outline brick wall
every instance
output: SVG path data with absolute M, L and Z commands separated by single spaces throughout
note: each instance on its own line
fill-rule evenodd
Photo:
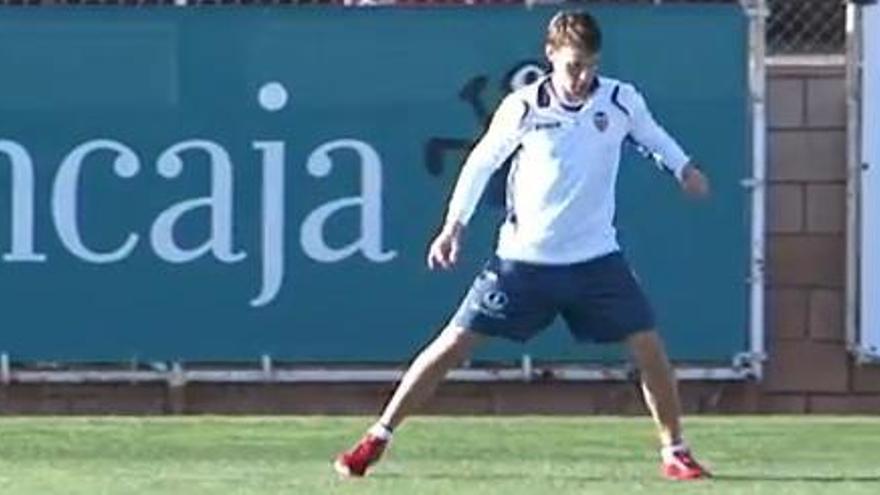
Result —
M 769 359 L 766 379 L 762 388 L 764 394 L 773 397 L 793 410 L 813 412 L 880 412 L 880 368 L 857 366 L 846 351 L 844 301 L 846 245 L 846 132 L 845 75 L 843 66 L 823 67 L 770 67 L 768 86 L 768 249 L 767 323 Z

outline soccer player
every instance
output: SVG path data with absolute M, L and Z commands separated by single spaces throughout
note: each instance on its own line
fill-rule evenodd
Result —
M 428 250 L 427 263 L 431 269 L 450 269 L 458 259 L 461 236 L 493 172 L 512 156 L 507 185 L 507 214 L 499 232 L 496 252 L 476 278 L 453 318 L 437 337 L 414 359 L 380 417 L 355 446 L 337 457 L 333 467 L 344 476 L 362 476 L 380 457 L 392 436 L 392 432 L 432 394 L 449 369 L 465 359 L 476 345 L 489 336 L 527 341 L 561 315 L 577 341 L 625 342 L 640 373 L 644 398 L 658 429 L 662 475 L 679 481 L 709 477 L 709 473 L 693 457 L 682 435 L 680 402 L 674 375 L 655 326 L 654 314 L 617 243 L 614 225 L 615 187 L 622 142 L 630 138 L 649 150 L 677 180 L 685 193 L 700 198 L 709 194 L 708 180 L 679 146 L 654 120 L 641 94 L 630 84 L 597 75 L 602 36 L 595 20 L 589 13 L 562 11 L 550 19 L 544 51 L 553 69 L 549 75 L 506 96 L 496 111 L 488 129 L 467 158 L 450 199 L 444 224 Z

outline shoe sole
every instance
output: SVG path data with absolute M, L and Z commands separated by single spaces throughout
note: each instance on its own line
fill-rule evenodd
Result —
M 697 475 L 691 476 L 684 476 L 668 474 L 664 472 L 660 474 L 666 479 L 672 481 L 693 481 L 706 480 L 712 478 L 711 474 L 705 472 Z
M 352 472 L 348 465 L 347 465 L 340 460 L 336 459 L 333 464 L 334 471 L 341 477 L 346 479 L 363 477 L 363 474 L 359 474 Z

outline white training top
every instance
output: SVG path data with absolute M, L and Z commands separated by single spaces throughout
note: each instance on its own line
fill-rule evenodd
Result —
M 682 171 L 689 159 L 679 145 L 654 121 L 641 94 L 630 84 L 604 77 L 595 79 L 588 100 L 578 109 L 564 107 L 554 93 L 548 76 L 509 94 L 500 104 L 487 131 L 471 152 L 462 169 L 448 207 L 446 222 L 457 221 L 465 226 L 472 215 L 491 176 L 509 157 L 513 157 L 507 184 L 507 217 L 500 229 L 496 253 L 500 258 L 546 264 L 566 264 L 584 261 L 619 250 L 613 223 L 615 211 L 615 185 L 623 141 L 629 137 L 647 149 L 660 163 L 680 180 Z

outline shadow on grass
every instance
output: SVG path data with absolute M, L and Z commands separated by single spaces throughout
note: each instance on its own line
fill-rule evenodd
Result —
M 397 479 L 453 480 L 490 481 L 533 480 L 539 478 L 551 478 L 555 480 L 578 482 L 598 482 L 621 481 L 629 482 L 638 481 L 642 482 L 651 479 L 658 481 L 665 481 L 661 477 L 621 476 L 586 475 L 542 473 L 448 473 L 444 472 L 420 473 L 383 472 L 371 474 L 371 478 L 392 480 Z M 825 484 L 844 483 L 880 483 L 880 475 L 861 476 L 857 475 L 826 476 L 818 475 L 770 475 L 758 474 L 754 475 L 744 474 L 728 475 L 720 474 L 706 480 L 700 480 L 697 482 L 795 482 Z
M 426 473 L 414 473 L 385 472 L 371 474 L 371 478 L 388 480 L 399 479 L 449 480 L 460 481 L 464 480 L 473 481 L 500 481 L 535 480 L 541 478 L 551 478 L 555 480 L 578 482 L 623 481 L 636 481 L 642 479 L 635 477 L 613 477 L 594 475 L 560 474 L 545 473 L 541 474 L 529 473 L 448 473 L 444 472 Z
M 863 476 L 857 475 L 852 476 L 846 475 L 835 476 L 825 475 L 769 475 L 762 474 L 754 475 L 745 474 L 731 475 L 716 475 L 712 478 L 717 481 L 750 482 L 794 482 L 817 483 L 880 483 L 880 475 Z

